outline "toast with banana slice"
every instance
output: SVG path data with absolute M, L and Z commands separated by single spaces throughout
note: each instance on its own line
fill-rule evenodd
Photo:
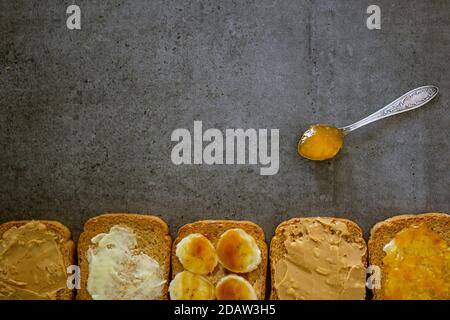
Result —
M 226 300 L 257 299 L 262 300 L 265 296 L 268 253 L 263 230 L 255 223 L 248 221 L 222 220 L 204 220 L 188 224 L 180 228 L 172 246 L 172 280 L 169 290 L 171 299 L 213 299 Z

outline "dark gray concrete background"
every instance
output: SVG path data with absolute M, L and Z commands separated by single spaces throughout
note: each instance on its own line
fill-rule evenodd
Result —
M 351 218 L 367 231 L 376 222 L 396 214 L 435 211 L 449 212 L 450 103 L 450 1 L 170 1 L 58 1 L 0 0 L 0 222 L 21 219 L 57 219 L 68 225 L 77 237 L 87 219 L 103 212 L 132 212 L 158 214 L 168 222 L 174 235 L 181 225 L 199 219 L 217 218 L 250 219 L 262 225 L 270 237 L 279 221 L 296 216 L 334 216 Z M 280 172 L 274 176 L 259 176 L 259 166 L 174 166 L 170 159 L 172 131 L 177 128 L 192 128 L 194 119 L 203 121 L 204 128 L 280 128 Z M 296 153 L 297 136 L 311 123 L 319 122 L 346 125 L 368 115 L 410 89 L 424 84 L 435 84 L 441 88 L 440 96 L 426 107 L 379 122 L 359 130 L 347 137 L 345 149 L 335 160 L 319 163 L 302 160 Z M 80 5 L 82 13 L 82 31 L 71 31 L 66 28 L 66 7 L 73 3 Z M 371 4 L 380 5 L 382 13 L 382 30 L 366 29 L 366 8 Z

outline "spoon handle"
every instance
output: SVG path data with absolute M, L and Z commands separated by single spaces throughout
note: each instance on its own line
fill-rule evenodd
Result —
M 423 86 L 412 90 L 403 95 L 381 109 L 365 118 L 357 122 L 342 128 L 341 129 L 344 135 L 348 134 L 354 130 L 378 120 L 411 110 L 418 108 L 424 105 L 434 98 L 438 94 L 439 90 L 436 86 L 429 85 L 427 86 Z

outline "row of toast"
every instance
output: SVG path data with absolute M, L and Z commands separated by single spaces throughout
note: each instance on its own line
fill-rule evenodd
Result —
M 69 229 L 59 222 L 41 220 L 8 222 L 0 225 L 0 299 L 56 299 L 105 300 L 155 299 L 190 300 L 262 300 L 266 298 L 267 269 L 270 265 L 270 300 L 334 299 L 362 300 L 371 296 L 375 299 L 450 299 L 450 215 L 443 213 L 430 213 L 415 215 L 400 215 L 378 223 L 372 228 L 368 243 L 364 240 L 361 228 L 355 223 L 347 219 L 322 217 L 306 218 L 295 218 L 282 222 L 276 229 L 268 250 L 263 230 L 254 222 L 229 220 L 207 220 L 190 223 L 179 229 L 176 239 L 172 241 L 167 224 L 155 215 L 121 214 L 105 214 L 89 219 L 85 224 L 76 249 Z

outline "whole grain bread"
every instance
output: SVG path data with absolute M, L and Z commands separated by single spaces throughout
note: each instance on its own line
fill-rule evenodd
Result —
M 87 251 L 92 244 L 91 239 L 100 233 L 108 233 L 113 226 L 118 225 L 125 226 L 132 229 L 137 239 L 137 247 L 140 251 L 154 259 L 159 263 L 162 271 L 163 277 L 166 281 L 162 294 L 158 299 L 161 300 L 167 300 L 168 296 L 168 285 L 170 274 L 170 261 L 171 239 L 168 226 L 163 220 L 156 216 L 125 213 L 108 213 L 89 219 L 84 226 L 84 230 L 79 237 L 78 246 L 78 263 L 80 268 L 81 276 L 80 288 L 77 292 L 77 300 L 93 300 L 87 289 L 87 283 L 89 268 L 87 257 Z
M 287 238 L 285 234 L 286 227 L 297 224 L 307 223 L 316 220 L 318 217 L 308 217 L 304 218 L 293 218 L 283 222 L 278 225 L 275 231 L 275 234 L 270 243 L 270 257 L 271 279 L 271 289 L 270 300 L 279 300 L 276 288 L 275 289 L 274 268 L 277 262 L 284 257 L 287 252 L 284 243 Z M 350 235 L 343 236 L 345 240 L 351 243 L 360 243 L 366 245 L 361 228 L 357 224 L 350 220 L 341 218 L 321 218 L 322 219 L 330 219 L 330 221 L 340 221 L 346 224 Z M 367 249 L 365 254 L 362 258 L 362 262 L 366 268 L 367 266 Z
M 248 273 L 239 274 L 251 283 L 257 294 L 259 300 L 265 299 L 266 278 L 268 259 L 268 251 L 263 230 L 255 223 L 248 221 L 226 220 L 204 220 L 188 224 L 181 227 L 178 232 L 177 237 L 174 241 L 172 247 L 172 278 L 184 270 L 182 265 L 176 255 L 176 245 L 185 237 L 194 233 L 200 233 L 210 240 L 215 247 L 221 235 L 229 229 L 236 228 L 241 228 L 254 238 L 261 252 L 261 262 L 256 270 Z M 213 272 L 205 277 L 212 283 L 215 284 L 225 275 L 232 273 L 227 271 L 219 262 Z
M 415 225 L 424 223 L 429 228 L 440 235 L 449 245 L 450 241 L 450 215 L 445 213 L 424 213 L 415 215 L 408 214 L 404 215 L 399 215 L 377 223 L 372 227 L 368 243 L 369 253 L 369 259 L 370 265 L 374 265 L 380 267 L 381 271 L 381 288 L 372 290 L 373 294 L 373 299 L 380 300 L 384 299 L 383 286 L 384 288 L 383 265 L 382 261 L 385 256 L 383 248 L 387 244 L 393 239 L 398 232 L 414 224 Z
M 67 267 L 75 264 L 75 245 L 72 239 L 71 233 L 70 229 L 61 223 L 57 221 L 51 220 L 21 220 L 19 221 L 12 221 L 4 223 L 0 225 L 0 238 L 2 238 L 4 233 L 10 229 L 14 227 L 18 228 L 19 227 L 33 221 L 41 223 L 45 225 L 48 231 L 56 235 L 59 243 L 59 248 L 61 251 L 65 267 Z M 67 288 L 57 291 L 56 296 L 56 300 L 72 300 L 74 297 L 74 290 Z

